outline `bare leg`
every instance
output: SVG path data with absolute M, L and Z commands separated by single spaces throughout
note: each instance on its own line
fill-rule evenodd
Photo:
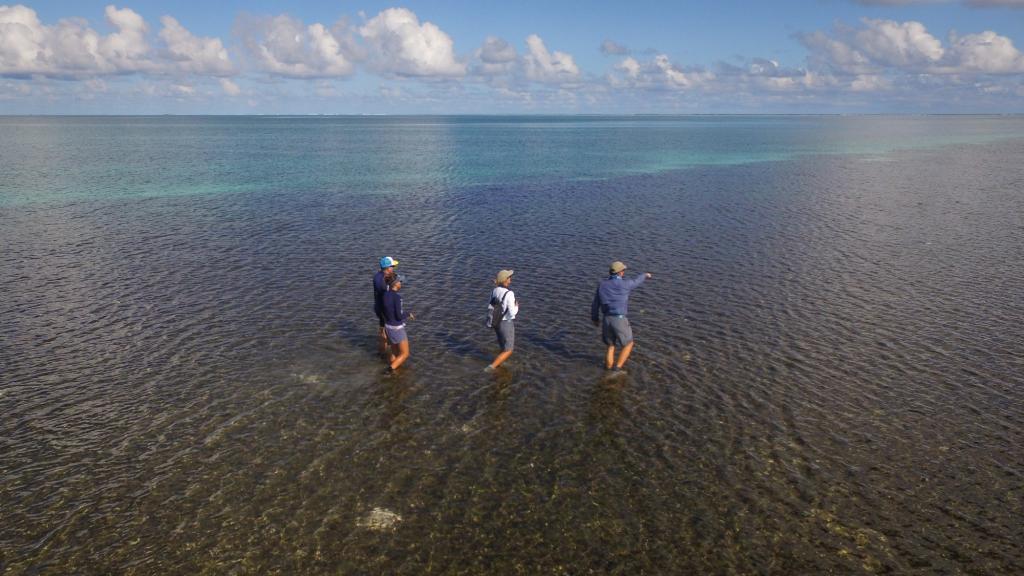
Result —
M 410 355 L 408 339 L 401 342 L 393 346 L 393 350 L 399 352 L 390 365 L 391 369 L 395 370 L 405 362 Z
M 628 359 L 630 355 L 634 345 L 634 340 L 625 345 L 620 352 L 619 359 L 617 364 L 617 368 L 622 368 Z
M 511 356 L 513 350 L 508 350 L 506 351 L 502 351 L 489 366 L 491 369 L 495 369 Z
M 378 335 L 378 340 L 379 354 L 384 357 L 388 352 L 388 348 L 387 337 L 385 329 L 383 326 L 381 326 Z
M 610 370 L 613 366 L 615 349 L 614 346 L 608 346 L 607 348 L 605 362 L 605 368 Z

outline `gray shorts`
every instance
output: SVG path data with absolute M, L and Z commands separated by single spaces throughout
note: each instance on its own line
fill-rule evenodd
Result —
M 514 325 L 514 321 L 510 320 L 503 320 L 494 328 L 499 345 L 503 351 L 512 351 L 514 348 L 515 332 Z
M 627 317 L 606 315 L 603 320 L 602 327 L 602 339 L 605 345 L 622 347 L 633 341 L 632 331 Z
M 385 325 L 385 330 L 387 335 L 387 339 L 390 344 L 398 344 L 407 340 L 407 336 L 404 324 L 400 326 Z

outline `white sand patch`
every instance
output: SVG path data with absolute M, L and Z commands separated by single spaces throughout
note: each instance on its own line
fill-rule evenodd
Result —
M 382 531 L 393 530 L 398 523 L 403 519 L 399 514 L 383 508 L 375 507 L 371 512 L 359 520 L 356 524 L 360 527 L 376 531 Z
M 307 384 L 318 385 L 324 383 L 325 379 L 321 375 L 313 373 L 294 373 L 293 376 L 297 378 L 301 382 Z

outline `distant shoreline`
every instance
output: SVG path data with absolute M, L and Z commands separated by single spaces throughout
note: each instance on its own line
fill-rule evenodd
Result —
M 838 117 L 1005 117 L 1024 117 L 1024 112 L 1000 113 L 897 113 L 707 113 L 673 114 L 642 113 L 632 114 L 284 114 L 93 114 L 0 114 L 0 118 L 158 118 L 166 117 L 187 118 L 210 118 L 227 117 L 250 118 L 436 118 L 592 118 L 596 119 L 609 118 L 692 118 L 715 117 Z

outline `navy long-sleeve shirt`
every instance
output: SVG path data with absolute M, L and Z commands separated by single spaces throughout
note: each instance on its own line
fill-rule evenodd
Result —
M 382 311 L 386 325 L 397 326 L 403 325 L 406 317 L 402 307 L 402 299 L 399 292 L 392 291 L 388 291 L 383 294 L 382 301 Z
M 591 310 L 592 320 L 596 322 L 600 319 L 600 314 L 625 316 L 628 311 L 628 300 L 630 293 L 645 281 L 646 275 L 642 274 L 630 279 L 626 279 L 614 273 L 606 279 L 601 281 L 595 294 Z
M 374 313 L 378 316 L 383 315 L 383 295 L 388 292 L 388 284 L 385 278 L 385 274 L 383 269 L 375 274 L 373 281 L 374 289 Z

